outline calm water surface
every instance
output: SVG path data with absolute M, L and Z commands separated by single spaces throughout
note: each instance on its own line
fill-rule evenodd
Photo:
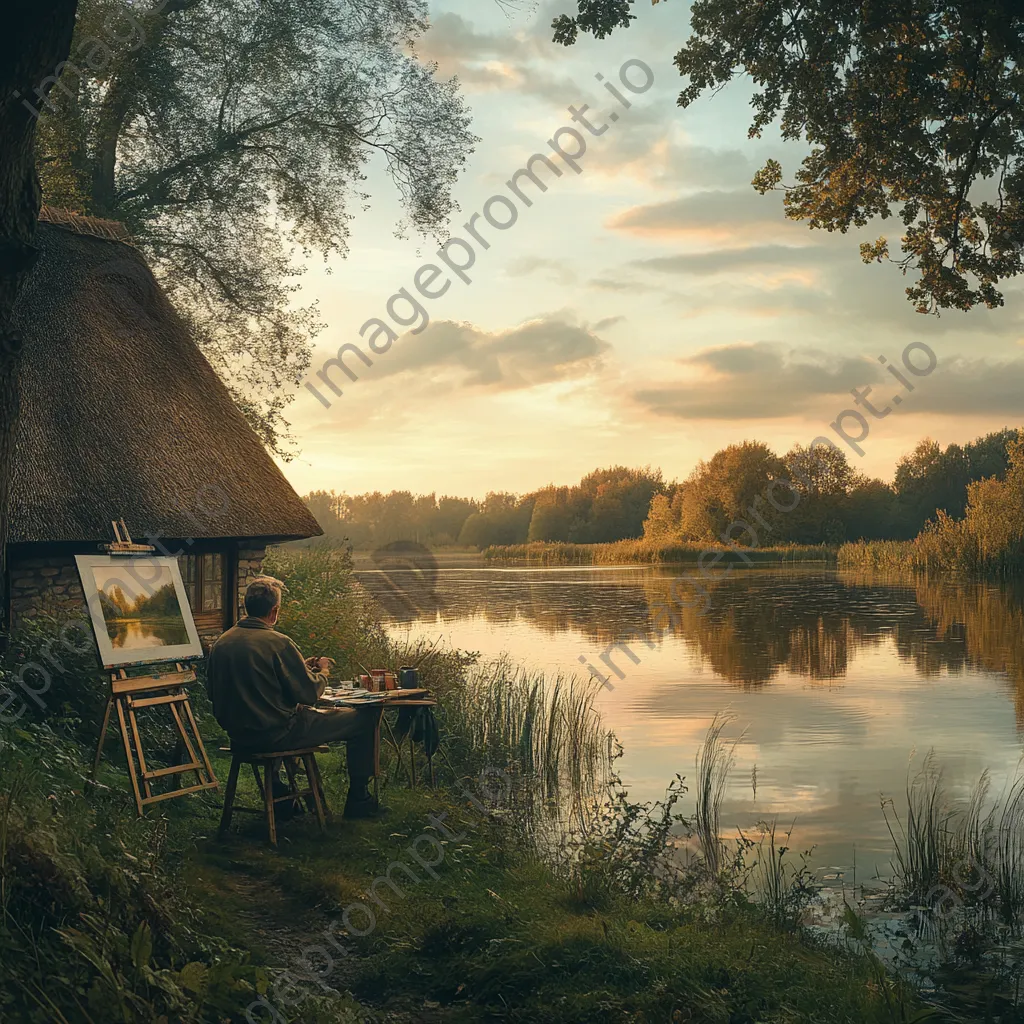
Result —
M 141 649 L 184 644 L 188 643 L 188 634 L 183 620 L 179 616 L 177 620 L 169 619 L 154 620 L 140 619 L 127 620 L 121 619 L 107 622 L 107 631 L 113 648 Z
M 581 672 L 580 654 L 606 672 L 599 655 L 612 643 L 625 642 L 640 660 L 634 665 L 621 650 L 610 655 L 626 678 L 611 677 L 615 689 L 602 691 L 598 705 L 625 749 L 620 771 L 633 796 L 658 798 L 675 772 L 692 777 L 696 749 L 715 713 L 727 710 L 737 717 L 728 734 L 739 738 L 722 824 L 745 829 L 768 817 L 793 830 L 794 847 L 817 846 L 811 865 L 850 869 L 856 860 L 858 880 L 888 872 L 891 844 L 880 808 L 880 796 L 893 797 L 902 815 L 908 767 L 934 748 L 952 797 L 965 795 L 983 770 L 990 769 L 996 793 L 1017 768 L 1024 720 L 1024 593 L 1019 586 L 956 582 L 897 583 L 821 570 L 739 570 L 709 585 L 710 604 L 705 614 L 688 608 L 664 634 L 652 625 L 651 605 L 666 598 L 678 568 L 541 569 L 440 568 L 435 579 L 437 606 L 421 599 L 415 613 L 394 612 L 396 633 L 444 635 L 451 644 L 491 657 L 507 652 L 520 663 L 550 671 Z M 373 573 L 362 573 L 361 579 L 375 590 Z

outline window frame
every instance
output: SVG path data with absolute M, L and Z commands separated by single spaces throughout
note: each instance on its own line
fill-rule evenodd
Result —
M 233 624 L 237 617 L 236 602 L 233 598 L 234 579 L 236 566 L 233 549 L 222 545 L 196 543 L 179 555 L 185 589 L 197 628 L 202 633 L 222 631 Z M 206 576 L 208 556 L 219 557 L 221 566 L 220 593 L 221 607 L 207 610 L 198 610 L 193 603 L 193 593 L 198 599 L 197 603 L 202 605 L 207 582 Z M 195 567 L 194 576 L 189 573 L 189 559 Z

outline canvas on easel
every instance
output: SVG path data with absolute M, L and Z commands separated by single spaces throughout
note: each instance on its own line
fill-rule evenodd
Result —
M 147 546 L 133 544 L 125 529 L 124 537 L 115 523 L 115 543 L 106 546 L 106 554 L 75 556 L 103 666 L 111 672 L 111 685 L 91 777 L 95 781 L 112 717 L 116 712 L 137 810 L 141 817 L 148 805 L 206 789 L 216 789 L 218 785 L 190 704 L 187 687 L 196 681 L 195 672 L 184 663 L 202 656 L 203 652 L 176 558 L 150 555 Z M 138 711 L 163 706 L 170 714 L 184 760 L 179 764 L 154 769 L 147 763 Z M 179 787 L 156 793 L 154 782 L 176 776 Z M 181 776 L 194 771 L 196 784 L 183 786 Z M 131 669 L 149 670 L 130 675 Z

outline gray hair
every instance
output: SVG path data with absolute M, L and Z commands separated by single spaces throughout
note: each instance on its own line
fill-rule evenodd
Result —
M 281 602 L 284 586 L 280 581 L 268 576 L 256 577 L 247 587 L 244 596 L 244 606 L 247 614 L 254 617 L 263 618 L 269 615 Z

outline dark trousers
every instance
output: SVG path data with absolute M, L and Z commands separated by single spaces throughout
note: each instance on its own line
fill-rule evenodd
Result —
M 380 707 L 318 709 L 301 706 L 292 719 L 287 730 L 273 741 L 268 749 L 285 750 L 298 749 L 343 741 L 347 743 L 348 762 L 350 778 L 364 780 L 376 774 L 376 740 L 381 712 Z M 261 746 L 267 747 L 266 740 Z

